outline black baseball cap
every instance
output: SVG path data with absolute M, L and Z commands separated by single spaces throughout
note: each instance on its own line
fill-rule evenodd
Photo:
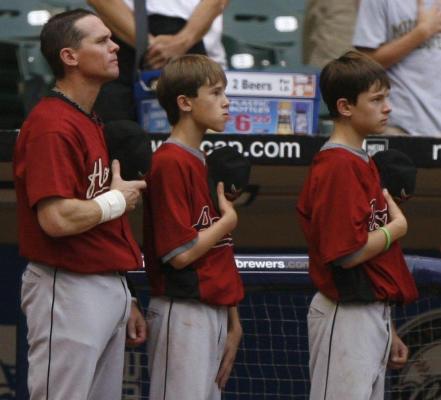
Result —
M 388 190 L 392 197 L 401 201 L 404 201 L 408 199 L 414 194 L 416 185 L 416 179 L 417 169 L 414 163 L 410 157 L 401 151 L 394 149 L 389 149 L 384 151 L 380 151 L 374 154 L 373 159 L 377 166 L 380 175 L 382 186 Z
M 139 124 L 134 121 L 128 120 L 115 120 L 105 124 L 104 129 L 104 133 L 108 149 L 110 160 L 118 159 L 121 166 L 121 177 L 125 180 L 136 180 L 141 178 L 147 173 L 150 168 L 152 152 L 150 140 L 147 132 L 144 131 Z
M 228 146 L 223 147 L 215 148 L 206 158 L 208 170 L 208 178 L 211 195 L 215 206 L 218 207 L 217 186 L 221 180 L 224 184 L 224 193 L 234 196 L 245 190 L 248 185 L 251 168 L 251 162 L 246 158 L 235 148 Z

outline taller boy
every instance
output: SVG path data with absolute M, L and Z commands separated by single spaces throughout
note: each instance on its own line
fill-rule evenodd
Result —
M 212 400 L 218 399 L 231 371 L 242 332 L 236 305 L 243 297 L 243 286 L 235 264 L 231 234 L 237 223 L 237 216 L 232 204 L 225 198 L 222 183 L 217 188 L 220 214 L 216 209 L 210 196 L 205 158 L 199 147 L 207 129 L 222 131 L 228 118 L 229 102 L 225 95 L 226 77 L 221 67 L 205 56 L 187 55 L 171 61 L 163 70 L 157 86 L 158 99 L 165 110 L 172 128 L 171 136 L 153 155 L 151 173 L 147 179 L 148 185 L 155 185 L 154 190 L 148 190 L 145 212 L 145 250 L 152 292 L 148 313 L 150 325 L 149 351 L 150 395 L 151 399 Z
M 381 189 L 378 171 L 373 161 L 362 149 L 363 140 L 368 134 L 380 133 L 385 129 L 391 109 L 388 102 L 389 82 L 384 69 L 366 56 L 352 51 L 329 63 L 322 72 L 320 82 L 323 97 L 335 122 L 335 128 L 329 140 L 315 157 L 297 205 L 300 220 L 308 245 L 310 260 L 309 272 L 314 284 L 319 291 L 313 298 L 308 315 L 309 346 L 310 350 L 311 400 L 379 400 L 384 398 L 384 379 L 387 362 L 392 367 L 401 367 L 407 361 L 407 348 L 399 338 L 391 325 L 390 304 L 394 302 L 409 302 L 416 299 L 417 291 L 397 240 L 407 233 L 407 221 L 390 195 Z

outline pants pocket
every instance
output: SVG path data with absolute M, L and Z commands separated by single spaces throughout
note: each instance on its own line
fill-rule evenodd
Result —
M 25 270 L 22 275 L 22 282 L 38 282 L 41 278 L 43 274 L 43 272 L 37 267 L 31 264 L 28 264 Z
M 322 318 L 326 315 L 325 311 L 315 306 L 311 305 L 309 308 L 307 317 L 309 318 L 307 319 L 316 318 Z
M 39 293 L 41 289 L 40 286 L 44 284 L 44 277 L 45 273 L 39 268 L 29 263 L 22 275 L 21 294 L 21 308 L 25 315 L 29 305 L 39 297 Z
M 328 299 L 320 293 L 317 293 L 313 298 L 310 305 L 308 312 L 307 318 L 310 319 L 318 318 L 322 318 L 328 315 L 335 307 L 335 303 Z

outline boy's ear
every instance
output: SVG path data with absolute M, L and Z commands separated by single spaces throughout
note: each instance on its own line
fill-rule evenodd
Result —
M 180 110 L 185 112 L 189 112 L 192 111 L 192 104 L 190 98 L 184 95 L 179 95 L 177 98 L 177 104 Z
M 336 103 L 338 113 L 342 116 L 346 117 L 350 117 L 352 114 L 351 104 L 350 104 L 346 98 L 339 98 Z
M 76 66 L 78 63 L 75 50 L 71 48 L 62 48 L 59 55 L 61 60 L 65 65 L 70 66 Z

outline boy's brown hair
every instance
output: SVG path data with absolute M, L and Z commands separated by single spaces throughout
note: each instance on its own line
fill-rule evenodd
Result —
M 341 98 L 347 99 L 350 104 L 356 105 L 358 97 L 361 93 L 368 91 L 374 83 L 380 88 L 390 88 L 390 81 L 384 68 L 378 63 L 368 56 L 360 52 L 351 50 L 347 52 L 340 57 L 329 62 L 323 69 L 320 76 L 320 88 L 323 99 L 328 108 L 332 118 L 339 118 L 340 115 L 337 109 L 337 100 Z
M 189 54 L 172 59 L 164 68 L 158 81 L 156 90 L 158 101 L 165 110 L 170 124 L 174 125 L 179 121 L 180 115 L 180 110 L 177 104 L 177 100 L 178 96 L 183 95 L 190 97 L 197 97 L 199 88 L 205 85 L 214 85 L 221 81 L 225 86 L 227 82 L 225 74 L 221 66 L 206 56 L 194 54 Z

